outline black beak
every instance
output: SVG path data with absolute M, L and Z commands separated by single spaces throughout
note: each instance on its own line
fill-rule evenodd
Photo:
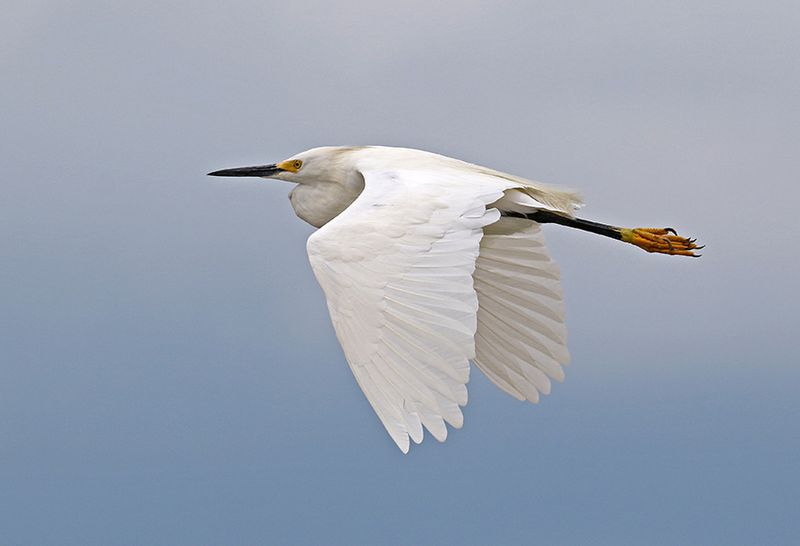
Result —
M 245 167 L 220 170 L 208 173 L 209 176 L 234 177 L 269 177 L 285 170 L 278 167 L 274 164 L 267 165 L 246 167 Z

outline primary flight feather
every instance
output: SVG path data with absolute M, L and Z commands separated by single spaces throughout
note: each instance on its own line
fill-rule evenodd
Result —
M 424 426 L 439 442 L 447 437 L 446 423 L 457 429 L 463 425 L 461 407 L 466 404 L 470 360 L 496 385 L 515 398 L 535 402 L 550 391 L 550 380 L 564 380 L 563 365 L 569 361 L 558 267 L 549 257 L 539 225 L 551 222 L 615 238 L 651 252 L 695 256 L 696 241 L 680 237 L 670 228 L 620 228 L 577 218 L 573 214 L 581 204 L 579 195 L 494 170 L 420 150 L 371 146 L 367 147 L 325 147 L 312 149 L 276 164 L 214 171 L 212 176 L 254 176 L 296 183 L 289 196 L 297 216 L 319 229 L 308 238 L 307 249 L 312 268 L 324 292 L 335 331 L 356 380 L 390 436 L 405 454 L 411 441 L 422 442 Z

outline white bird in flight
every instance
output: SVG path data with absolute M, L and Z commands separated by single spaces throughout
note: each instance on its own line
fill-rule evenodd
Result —
M 549 257 L 540 228 L 541 223 L 555 223 L 611 237 L 652 252 L 696 257 L 696 240 L 679 237 L 672 228 L 621 228 L 576 218 L 573 212 L 582 204 L 578 194 L 444 156 L 412 149 L 371 146 L 313 148 L 276 164 L 220 170 L 208 174 L 218 176 L 271 178 L 296 183 L 288 197 L 298 217 L 319 229 L 306 242 L 312 268 L 324 292 L 335 332 L 356 380 L 394 442 L 406 454 L 411 441 L 422 442 L 424 426 L 439 442 L 447 439 L 447 424 L 461 428 L 471 361 L 499 388 L 519 400 L 538 402 L 540 394 L 549 394 L 552 380 L 562 381 L 569 358 L 558 266 Z

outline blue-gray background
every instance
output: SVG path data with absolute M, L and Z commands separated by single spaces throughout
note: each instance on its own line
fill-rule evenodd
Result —
M 800 537 L 799 513 L 798 229 L 795 218 L 800 178 L 800 9 L 795 2 L 284 2 L 73 2 L 4 2 L 0 32 L 0 542 L 4 544 L 442 544 L 796 544 Z M 709 244 L 702 260 L 656 256 L 601 238 L 549 225 L 547 239 L 563 271 L 573 358 L 566 381 L 537 406 L 515 402 L 473 372 L 464 426 L 441 445 L 429 438 L 405 457 L 395 448 L 354 383 L 336 341 L 303 248 L 311 228 L 293 217 L 282 182 L 207 178 L 209 170 L 279 160 L 304 149 L 323 144 L 387 144 L 424 148 L 584 191 L 584 217 L 628 225 L 673 225 Z

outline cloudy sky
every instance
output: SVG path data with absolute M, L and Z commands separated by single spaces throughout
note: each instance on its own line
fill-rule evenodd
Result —
M 800 195 L 800 10 L 795 2 L 474 2 L 275 2 L 269 1 L 129 2 L 10 0 L 0 23 L 0 528 L 7 544 L 503 544 L 791 544 L 800 536 L 796 511 L 800 485 L 798 302 L 800 275 L 795 203 Z M 323 144 L 386 144 L 423 148 L 582 191 L 588 204 L 583 217 L 625 225 L 671 225 L 709 245 L 699 261 L 649 255 L 627 245 L 551 225 L 545 229 L 552 252 L 562 267 L 573 358 L 566 380 L 536 407 L 510 399 L 474 370 L 464 427 L 441 445 L 429 438 L 405 457 L 394 446 L 358 389 L 339 348 L 303 249 L 311 228 L 292 216 L 285 183 L 206 178 L 209 170 L 274 161 Z

